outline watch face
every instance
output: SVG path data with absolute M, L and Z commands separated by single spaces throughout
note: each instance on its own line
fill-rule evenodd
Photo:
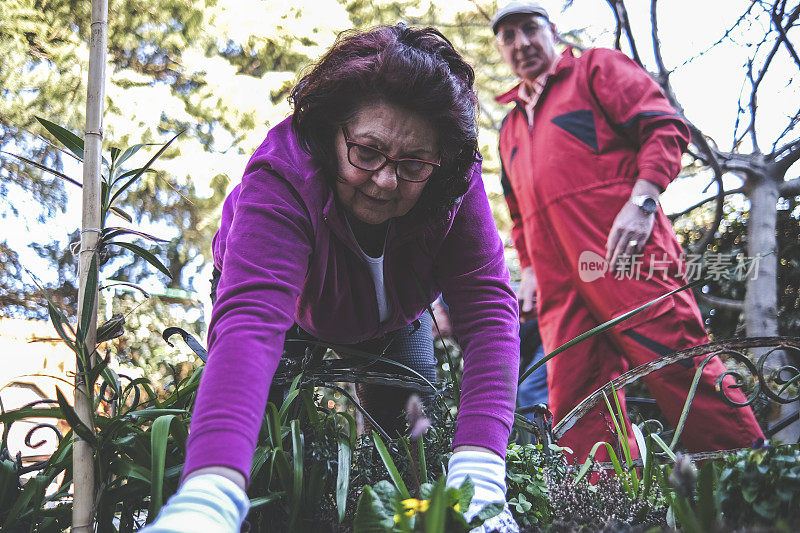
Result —
M 643 201 L 641 207 L 646 213 L 650 214 L 654 213 L 657 209 L 658 205 L 657 201 L 651 197 L 646 197 Z

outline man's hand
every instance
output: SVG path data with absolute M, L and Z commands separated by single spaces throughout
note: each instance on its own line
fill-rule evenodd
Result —
M 522 269 L 520 275 L 520 282 L 517 295 L 520 303 L 520 322 L 523 323 L 529 319 L 535 317 L 537 281 L 532 267 L 529 266 Z
M 606 259 L 610 271 L 616 270 L 619 266 L 619 257 L 623 255 L 633 255 L 641 252 L 651 235 L 656 214 L 648 215 L 642 209 L 628 201 L 624 205 L 617 215 L 608 236 L 606 247 Z M 645 195 L 653 196 L 657 198 L 661 192 L 660 188 L 655 184 L 643 179 L 638 179 L 630 196 Z

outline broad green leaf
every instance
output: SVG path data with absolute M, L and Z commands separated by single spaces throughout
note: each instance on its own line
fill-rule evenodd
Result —
M 468 509 L 474 495 L 474 484 L 468 476 L 464 481 L 459 489 L 460 490 L 459 501 L 458 501 L 460 512 L 463 513 L 467 512 Z
M 409 492 L 394 462 L 391 457 L 387 448 L 380 436 L 373 430 L 372 433 L 375 445 L 376 448 L 383 462 L 386 467 L 392 481 L 399 492 L 403 499 L 407 499 L 411 497 Z
M 164 471 L 170 428 L 176 417 L 170 414 L 161 416 L 153 422 L 151 430 L 151 480 L 150 507 L 148 513 L 148 518 L 152 517 L 154 519 L 158 514 L 163 504 L 163 491 Z
M 394 524 L 394 512 L 393 498 L 381 498 L 379 493 L 373 487 L 365 486 L 364 487 L 358 501 L 355 517 L 353 523 L 353 533 L 382 533 L 391 531 Z M 376 488 L 384 482 L 380 482 L 375 485 Z M 387 483 L 392 490 L 395 488 L 389 483 Z
M 118 241 L 112 241 L 107 243 L 107 245 L 116 245 L 130 250 L 158 269 L 172 280 L 172 276 L 168 269 L 150 252 L 137 245 L 130 243 Z
M 84 140 L 77 135 L 61 126 L 40 117 L 35 117 L 37 121 L 72 153 L 82 161 L 84 157 Z

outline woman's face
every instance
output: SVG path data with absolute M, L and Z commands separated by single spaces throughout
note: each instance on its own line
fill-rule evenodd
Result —
M 389 162 L 377 171 L 362 170 L 352 165 L 348 158 L 348 148 L 343 129 L 339 128 L 335 142 L 338 162 L 337 197 L 349 215 L 362 222 L 369 224 L 381 224 L 392 218 L 404 215 L 416 204 L 427 182 L 410 182 L 397 178 L 395 164 Z M 399 159 L 409 158 L 435 162 L 439 161 L 438 136 L 431 125 L 423 117 L 382 101 L 362 105 L 351 122 L 346 125 L 347 140 L 379 150 L 392 158 Z

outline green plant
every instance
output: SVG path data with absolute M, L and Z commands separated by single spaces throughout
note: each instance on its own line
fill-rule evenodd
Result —
M 800 452 L 797 445 L 780 445 L 739 451 L 728 457 L 719 467 L 718 498 L 720 508 L 727 523 L 769 526 L 789 531 L 796 530 L 800 525 Z
M 433 533 L 467 532 L 482 525 L 484 521 L 497 515 L 503 510 L 503 503 L 488 504 L 468 523 L 463 513 L 468 509 L 474 494 L 474 487 L 468 478 L 459 488 L 445 487 L 445 477 L 441 476 L 433 483 L 425 483 L 421 485 L 419 498 L 409 498 L 388 480 L 381 481 L 373 486 L 365 486 L 359 500 L 353 527 L 354 533 L 377 533 L 381 532 L 402 533 L 420 532 Z
M 517 523 L 524 528 L 544 525 L 550 523 L 552 507 L 547 487 L 549 481 L 560 482 L 566 474 L 566 465 L 563 454 L 563 449 L 552 444 L 546 454 L 541 444 L 527 444 L 523 446 L 516 444 L 510 444 L 507 449 L 506 462 L 507 501 Z

